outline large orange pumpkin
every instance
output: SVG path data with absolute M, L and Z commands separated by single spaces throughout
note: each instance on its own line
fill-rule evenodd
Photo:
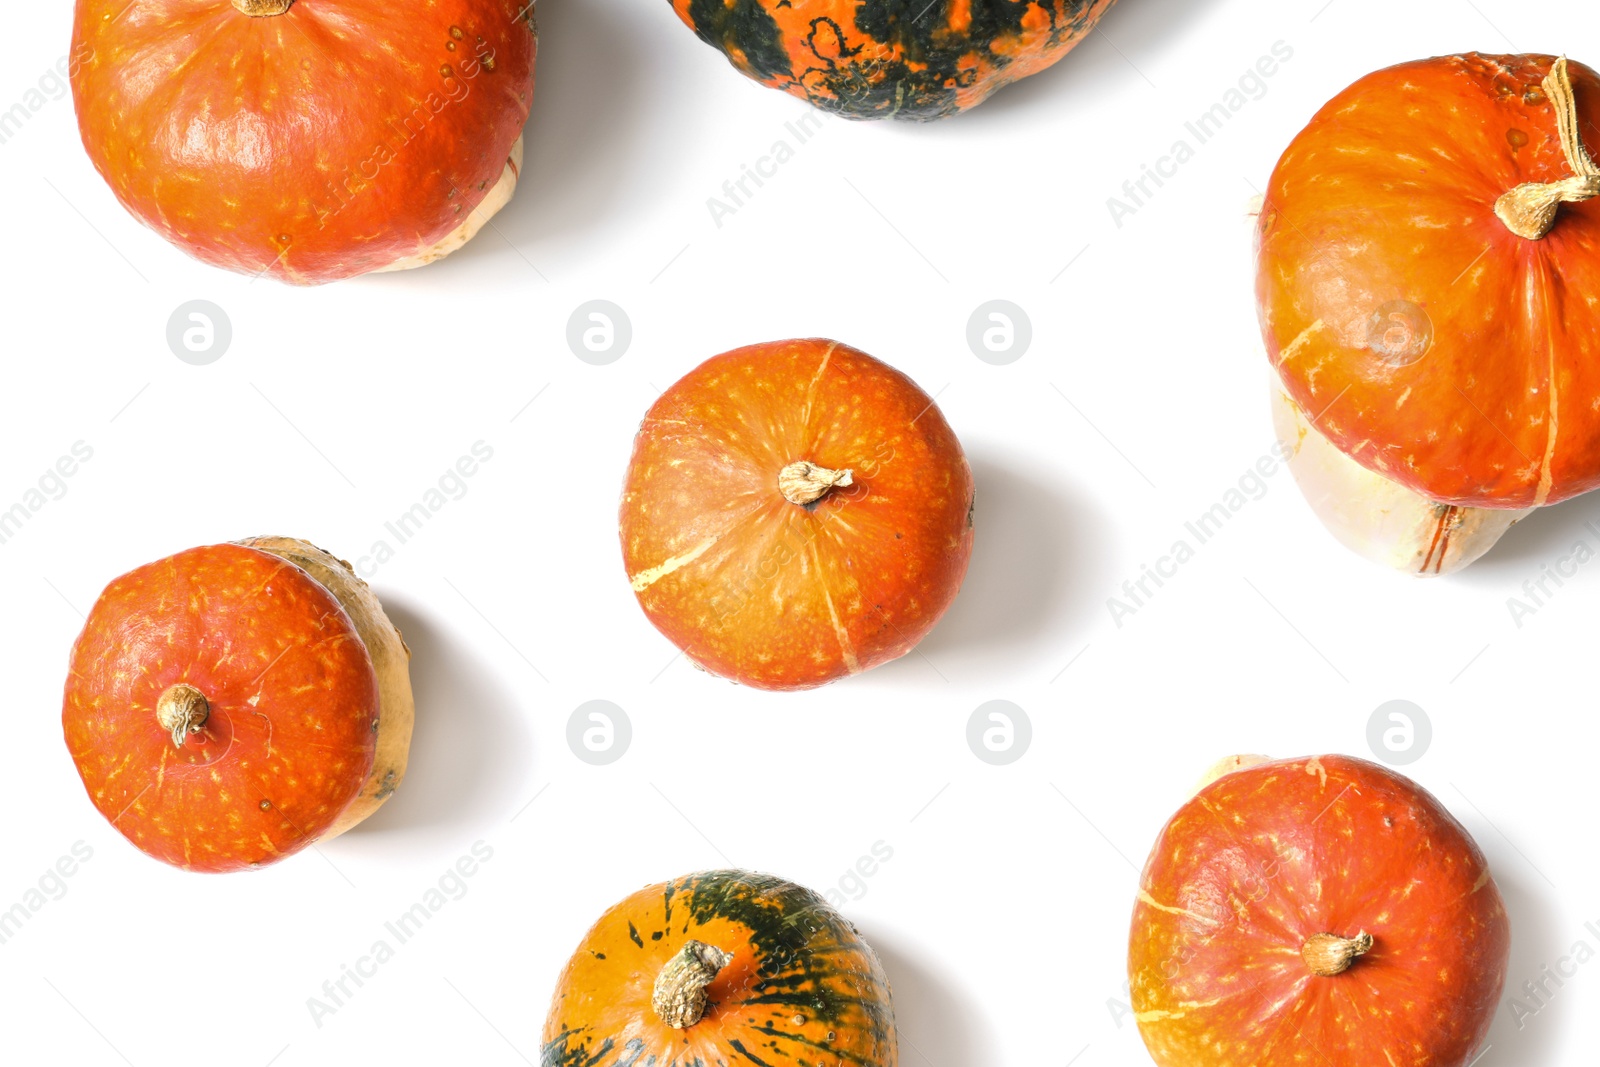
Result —
M 906 654 L 935 624 L 958 592 L 972 550 L 973 481 L 962 448 L 932 399 L 903 374 L 854 348 L 815 338 L 754 345 L 711 358 L 673 385 L 649 409 L 637 435 L 623 493 L 619 522 L 624 561 L 634 592 L 650 620 L 694 663 L 715 674 L 766 689 L 807 689 Z
M 92 609 L 73 649 L 64 698 L 63 725 L 67 745 L 94 806 L 137 847 L 160 860 L 191 870 L 214 872 L 265 866 L 358 824 L 386 801 L 404 777 L 413 723 L 408 650 L 370 589 L 342 562 L 304 541 L 273 537 L 192 549 L 134 570 L 109 584 Z
M 586 935 L 559 978 L 543 1034 L 542 1067 L 626 1067 L 747 1064 L 768 1067 L 897 1067 L 897 1041 L 888 981 L 876 956 L 847 920 L 816 893 L 776 877 L 735 870 L 702 872 L 642 889 L 605 913 Z
M 1263 339 L 1301 437 L 1311 431 L 1357 465 L 1418 498 L 1425 522 L 1403 534 L 1425 547 L 1399 554 L 1430 574 L 1443 568 L 1452 538 L 1468 536 L 1480 521 L 1466 509 L 1520 510 L 1555 503 L 1600 486 L 1600 263 L 1600 171 L 1584 142 L 1600 143 L 1600 77 L 1587 67 L 1539 55 L 1491 56 L 1468 53 L 1404 64 L 1366 76 L 1331 100 L 1289 146 L 1273 172 L 1259 220 L 1257 295 Z M 1360 476 L 1336 474 L 1336 493 L 1356 493 Z M 1488 521 L 1493 541 L 1516 516 Z
M 971 108 L 1005 85 L 1047 68 L 1087 37 L 1114 0 L 890 0 L 671 0 L 675 11 L 702 40 L 722 51 L 737 70 L 763 84 L 789 93 L 847 118 L 935 119 Z
M 418 266 L 456 250 L 511 198 L 521 160 L 521 131 L 531 103 L 536 36 L 531 5 L 520 0 L 432 0 L 423 4 L 387 0 L 77 0 L 72 54 L 85 57 L 71 77 L 82 139 L 94 165 L 126 208 L 176 246 L 213 265 L 301 284 L 322 283 L 362 273 Z
M 1133 919 L 1128 962 L 1133 1009 L 1150 1054 L 1161 1067 L 1382 1067 L 1467 1067 L 1486 1036 L 1504 984 L 1511 935 L 1503 903 L 1481 850 L 1438 801 L 1413 781 L 1373 763 L 1341 756 L 1277 761 L 1239 760 L 1179 809 L 1161 832 L 1143 871 Z

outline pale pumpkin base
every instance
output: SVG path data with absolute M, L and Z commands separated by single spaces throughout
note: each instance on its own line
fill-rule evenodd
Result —
M 1300 490 L 1323 525 L 1348 548 L 1367 559 L 1418 576 L 1436 576 L 1461 570 L 1487 552 L 1512 525 L 1532 511 L 1448 506 L 1423 496 L 1350 459 L 1315 428 L 1300 407 L 1273 381 L 1273 421 L 1276 434 L 1289 453 L 1288 465 Z
M 357 796 L 319 839 L 329 839 L 347 831 L 374 813 L 399 786 L 405 775 L 414 723 L 414 703 L 409 674 L 410 651 L 367 584 L 356 575 L 350 565 L 308 542 L 285 537 L 258 537 L 237 542 L 243 546 L 270 553 L 306 571 L 335 597 L 351 620 L 366 647 L 377 678 L 380 700 L 380 710 L 373 768 Z
M 417 268 L 432 263 L 453 253 L 472 240 L 488 221 L 510 202 L 514 195 L 523 161 L 524 139 L 520 134 L 512 147 L 501 177 L 463 222 L 438 242 L 413 254 L 401 258 L 386 266 L 375 269 L 372 273 L 392 272 Z
M 1191 797 L 1196 795 L 1219 778 L 1236 771 L 1272 761 L 1272 757 L 1258 754 L 1240 754 L 1226 757 L 1210 766 L 1195 784 L 1191 792 Z

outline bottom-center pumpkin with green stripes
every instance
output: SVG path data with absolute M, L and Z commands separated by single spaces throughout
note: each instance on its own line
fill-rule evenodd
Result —
M 734 870 L 702 872 L 640 890 L 605 913 L 587 934 L 560 977 L 542 1038 L 542 1067 L 897 1067 L 897 1042 L 888 980 L 875 954 L 849 922 L 817 893 L 773 876 Z

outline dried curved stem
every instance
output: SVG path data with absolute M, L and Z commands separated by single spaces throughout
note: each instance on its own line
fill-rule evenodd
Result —
M 1575 97 L 1566 57 L 1561 57 L 1553 64 L 1550 72 L 1542 81 L 1543 90 L 1552 102 L 1556 113 L 1560 143 L 1574 176 L 1549 183 L 1525 183 L 1501 196 L 1495 206 L 1496 214 L 1513 233 L 1530 240 L 1542 239 L 1553 228 L 1561 204 L 1583 202 L 1600 196 L 1600 166 L 1595 163 L 1582 141 Z
M 199 689 L 185 683 L 176 683 L 165 690 L 158 699 L 156 710 L 157 720 L 161 727 L 169 732 L 175 748 L 181 748 L 188 734 L 200 732 L 209 716 L 209 704 Z
M 1301 948 L 1301 957 L 1312 973 L 1320 977 L 1334 977 L 1349 969 L 1355 959 L 1370 951 L 1374 944 L 1373 936 L 1362 931 L 1353 940 L 1329 933 L 1321 933 L 1308 938 Z
M 269 17 L 284 14 L 292 5 L 295 0 L 232 0 L 233 6 L 242 13 L 251 17 Z
M 652 1007 L 667 1025 L 676 1029 L 683 1029 L 693 1026 L 703 1018 L 709 1005 L 706 988 L 733 959 L 731 954 L 696 940 L 690 940 L 663 968 L 653 987 Z
M 849 469 L 835 470 L 819 466 L 807 461 L 797 461 L 786 466 L 779 472 L 778 481 L 780 492 L 789 502 L 802 506 L 810 505 L 820 499 L 833 487 L 847 487 L 853 484 L 853 471 Z

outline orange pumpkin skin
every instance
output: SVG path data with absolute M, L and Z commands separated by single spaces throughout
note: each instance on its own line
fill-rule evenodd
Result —
M 330 592 L 293 563 L 257 549 L 227 544 L 196 548 L 141 567 L 111 582 L 95 604 L 73 649 L 62 711 L 66 743 L 95 807 L 136 846 L 153 857 L 188 870 L 215 872 L 257 867 L 283 859 L 323 836 L 359 794 L 373 764 L 380 709 L 378 682 L 366 648 L 350 618 Z M 210 709 L 202 727 L 178 747 L 156 715 L 162 694 L 179 682 L 201 691 Z
M 1506 912 L 1481 850 L 1436 799 L 1411 780 L 1372 763 L 1341 756 L 1265 762 L 1224 775 L 1205 787 L 1167 822 L 1145 867 L 1130 936 L 1129 968 L 1132 1005 L 1150 1055 L 1163 1067 L 1299 1067 L 1311 1061 L 1337 1067 L 1465 1067 L 1487 1035 L 1505 978 L 1511 940 Z M 1370 948 L 1337 974 L 1313 973 L 1301 951 L 1319 933 L 1354 939 L 1371 934 Z
M 676 13 L 702 40 L 723 52 L 737 70 L 766 86 L 781 89 L 827 111 L 856 119 L 891 118 L 927 121 L 966 111 L 1005 85 L 1038 72 L 1058 61 L 1092 31 L 1114 0 L 933 0 L 908 7 L 902 0 L 670 0 Z
M 124 207 L 172 243 L 211 265 L 299 284 L 316 284 L 382 269 L 423 253 L 464 223 L 501 177 L 530 108 L 536 43 L 530 7 L 519 0 L 436 0 L 427 4 L 372 0 L 297 0 L 281 14 L 252 18 L 225 0 L 77 0 L 72 55 L 84 57 L 71 77 L 82 139 L 91 160 Z
M 973 481 L 961 446 L 931 398 L 902 373 L 839 342 L 813 339 L 756 344 L 711 358 L 668 389 L 649 410 L 637 435 L 623 493 L 619 523 L 625 568 L 645 614 L 692 662 L 715 674 L 758 688 L 792 690 L 814 687 L 904 655 L 933 627 L 958 592 L 972 549 Z M 799 460 L 853 473 L 851 485 L 835 487 L 807 507 L 790 502 L 779 489 L 780 472 Z
M 1435 501 L 1471 507 L 1522 508 L 1553 503 L 1600 486 L 1600 305 L 1589 302 L 1600 290 L 1600 201 L 1562 205 L 1553 231 L 1538 241 L 1516 236 L 1494 213 L 1497 198 L 1525 182 L 1554 182 L 1572 175 L 1560 143 L 1554 109 L 1540 85 L 1554 58 L 1468 54 L 1407 63 L 1366 76 L 1328 103 L 1285 151 L 1271 179 L 1258 225 L 1258 309 L 1268 354 L 1290 396 L 1329 440 L 1361 464 Z M 1576 63 L 1570 65 L 1581 128 L 1591 148 L 1600 142 L 1600 76 Z
M 878 958 L 846 919 L 814 892 L 769 875 L 729 870 L 699 873 L 640 890 L 602 916 L 585 937 L 559 978 L 543 1034 L 540 1067 L 693 1067 L 697 1065 L 765 1064 L 769 1067 L 815 1067 L 824 1063 L 855 1067 L 897 1067 L 897 1040 L 888 982 Z M 669 1027 L 652 1007 L 652 988 L 661 972 L 691 939 L 712 945 L 733 957 L 705 990 L 710 1002 L 703 1017 L 684 1029 Z

